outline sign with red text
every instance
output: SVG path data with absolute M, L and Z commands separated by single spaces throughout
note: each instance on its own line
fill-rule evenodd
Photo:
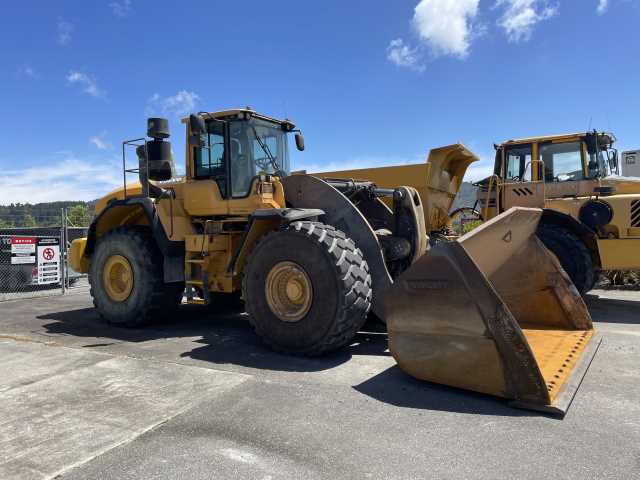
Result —
M 10 240 L 11 246 L 11 264 L 36 264 L 36 252 L 37 238 L 35 237 L 12 236 Z

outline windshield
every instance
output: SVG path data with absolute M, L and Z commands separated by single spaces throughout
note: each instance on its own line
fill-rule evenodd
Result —
M 539 157 L 544 162 L 545 174 L 545 180 L 548 182 L 559 182 L 585 179 L 582 166 L 582 142 L 567 142 L 565 143 L 548 143 L 539 145 Z
M 283 176 L 289 173 L 290 165 L 288 152 L 287 135 L 280 125 L 254 118 L 250 120 L 237 120 L 230 122 L 230 153 L 232 197 L 243 197 L 248 195 L 253 178 L 261 173 L 276 174 Z

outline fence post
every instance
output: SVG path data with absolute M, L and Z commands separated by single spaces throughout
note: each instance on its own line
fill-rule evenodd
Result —
M 66 209 L 63 207 L 61 210 L 61 220 L 60 243 L 60 248 L 61 256 L 60 254 L 61 282 L 62 294 L 65 295 L 67 288 L 67 253 L 66 230 L 66 221 L 67 217 L 66 213 Z

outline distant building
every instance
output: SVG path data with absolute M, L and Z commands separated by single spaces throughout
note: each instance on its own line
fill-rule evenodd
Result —
M 640 150 L 636 150 L 632 151 L 628 151 L 622 152 L 621 157 L 621 175 L 628 177 L 640 177 Z

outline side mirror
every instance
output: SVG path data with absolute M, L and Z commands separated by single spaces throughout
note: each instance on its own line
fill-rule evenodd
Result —
M 614 150 L 610 159 L 609 162 L 610 171 L 615 173 L 618 174 L 619 172 L 618 154 L 617 150 Z
M 297 133 L 296 132 L 295 137 L 296 146 L 299 151 L 303 151 L 305 150 L 305 146 L 304 137 L 301 133 Z
M 202 141 L 202 137 L 199 135 L 190 134 L 189 139 L 189 146 L 194 147 L 200 148 L 204 146 L 205 146 L 205 142 Z
M 200 135 L 206 132 L 206 127 L 205 122 L 202 116 L 194 114 L 191 114 L 189 118 L 190 130 L 192 135 Z
M 201 148 L 205 144 L 202 142 L 201 135 L 206 132 L 206 125 L 204 120 L 202 116 L 194 114 L 191 114 L 189 118 L 190 131 L 189 142 L 189 146 Z

